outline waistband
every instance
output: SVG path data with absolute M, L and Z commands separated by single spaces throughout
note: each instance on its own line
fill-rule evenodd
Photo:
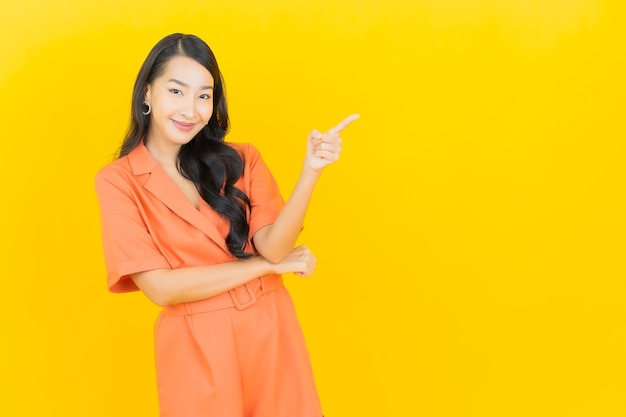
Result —
M 163 308 L 164 313 L 169 315 L 182 316 L 230 308 L 235 308 L 241 310 L 245 309 L 256 303 L 258 297 L 264 294 L 278 289 L 284 286 L 281 275 L 272 274 L 263 276 L 252 280 L 238 287 L 204 300 L 167 306 Z

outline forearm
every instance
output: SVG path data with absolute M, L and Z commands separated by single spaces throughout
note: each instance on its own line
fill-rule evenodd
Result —
M 320 173 L 305 166 L 302 171 L 289 199 L 272 225 L 260 230 L 254 238 L 255 247 L 262 256 L 271 262 L 275 263 L 279 262 L 286 257 L 293 248 L 296 243 L 299 234 L 303 226 L 304 219 L 311 200 L 312 195 Z
M 176 269 L 161 269 L 142 272 L 132 275 L 133 280 L 146 296 L 156 304 L 162 306 L 206 299 L 231 289 L 260 276 L 277 272 L 272 264 L 263 258 L 258 256 L 247 259 L 207 266 L 191 267 Z
M 294 246 L 301 230 L 314 188 L 324 167 L 338 160 L 341 149 L 342 140 L 339 135 L 341 131 L 359 116 L 355 114 L 345 119 L 336 126 L 323 134 L 316 130 L 312 131 L 308 136 L 307 145 L 307 153 L 303 169 L 290 197 L 273 224 L 258 230 L 253 238 L 253 242 L 258 252 L 270 262 L 277 263 L 286 257 Z

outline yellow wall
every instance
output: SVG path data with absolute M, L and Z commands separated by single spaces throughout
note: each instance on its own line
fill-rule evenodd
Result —
M 214 48 L 225 75 L 233 125 L 230 141 L 251 141 L 260 148 L 287 196 L 300 167 L 306 133 L 313 128 L 326 129 L 354 111 L 363 116 L 345 132 L 343 160 L 327 169 L 319 186 L 301 239 L 319 255 L 318 273 L 310 279 L 288 278 L 308 340 L 326 416 L 626 416 L 625 198 L 624 179 L 626 86 L 625 9 L 622 0 L 231 0 L 227 1 L 97 0 L 2 0 L 0 19 L 1 232 L 0 347 L 0 414 L 10 416 L 156 416 L 157 410 L 152 361 L 152 323 L 157 310 L 141 294 L 115 295 L 106 292 L 93 176 L 117 148 L 127 124 L 132 84 L 141 62 L 158 38 L 175 31 L 199 34 Z

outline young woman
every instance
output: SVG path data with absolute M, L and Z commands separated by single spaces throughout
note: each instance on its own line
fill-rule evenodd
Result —
M 312 274 L 317 260 L 306 246 L 294 247 L 315 185 L 323 168 L 338 159 L 341 149 L 340 131 L 358 116 L 354 114 L 324 134 L 314 130 L 308 135 L 306 154 L 301 174 L 290 198 L 284 202 L 274 178 L 253 145 L 224 142 L 229 123 L 222 76 L 210 47 L 194 35 L 172 34 L 157 42 L 142 65 L 133 91 L 131 124 L 117 160 L 102 168 L 95 181 L 100 206 L 104 251 L 110 291 L 117 292 L 140 290 L 162 309 L 155 328 L 155 349 L 159 402 L 162 417 L 321 417 L 322 413 L 302 332 L 290 297 L 280 275 L 291 272 L 304 277 Z

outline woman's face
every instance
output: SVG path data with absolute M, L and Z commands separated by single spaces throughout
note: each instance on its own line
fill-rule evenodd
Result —
M 180 146 L 187 143 L 207 124 L 213 113 L 213 96 L 214 80 L 210 72 L 203 66 L 193 59 L 186 56 L 175 56 L 166 64 L 164 72 L 150 84 L 147 87 L 145 99 L 151 106 L 151 122 L 148 134 L 147 141 L 154 145 L 176 145 Z

